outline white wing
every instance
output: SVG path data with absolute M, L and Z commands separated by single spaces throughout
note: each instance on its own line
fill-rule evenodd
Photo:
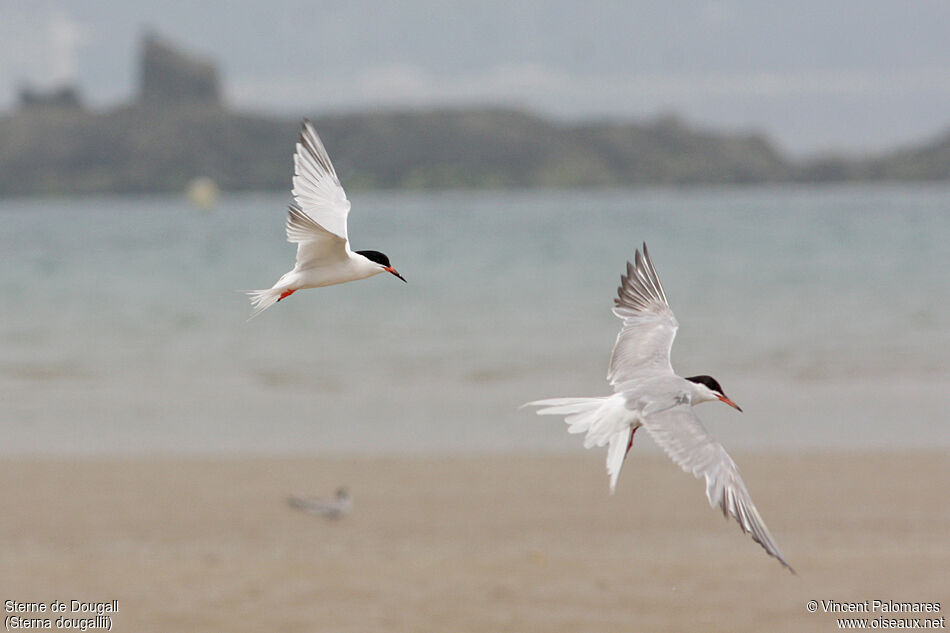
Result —
M 663 374 L 674 374 L 670 362 L 670 352 L 678 327 L 676 319 L 669 305 L 644 243 L 642 257 L 638 249 L 635 255 L 635 266 L 627 261 L 627 273 L 622 275 L 613 313 L 624 321 L 613 349 L 607 379 L 617 392 L 623 391 L 622 385 L 630 381 Z
M 345 239 L 334 233 L 329 231 L 315 221 L 296 204 L 290 204 L 286 225 L 287 241 L 297 244 L 297 253 L 295 270 L 304 270 L 317 266 L 330 260 L 346 259 L 347 255 L 347 244 Z
M 794 573 L 791 567 L 783 557 L 752 501 L 736 465 L 719 442 L 708 433 L 694 412 L 689 402 L 685 402 L 642 418 L 642 424 L 673 461 L 686 471 L 705 479 L 707 499 L 713 507 L 719 504 L 725 516 L 731 516 L 736 519 L 743 531 L 747 533 L 769 553 Z
M 304 119 L 294 158 L 294 171 L 292 195 L 299 209 L 323 229 L 347 241 L 347 217 L 351 206 L 323 144 L 309 120 Z M 288 225 L 288 240 L 299 242 L 303 240 L 291 238 Z

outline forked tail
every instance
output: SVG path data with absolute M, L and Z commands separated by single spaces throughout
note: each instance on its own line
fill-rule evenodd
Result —
M 278 288 L 269 288 L 271 289 L 244 291 L 249 297 L 253 308 L 248 320 L 251 320 L 285 296 L 283 290 Z
M 586 433 L 584 444 L 585 448 L 608 445 L 606 464 L 607 471 L 610 478 L 610 492 L 614 493 L 619 475 L 631 444 L 633 429 L 625 420 L 626 416 L 623 398 L 616 395 L 608 397 L 582 398 L 557 398 L 530 402 L 523 406 L 538 406 L 538 415 L 564 415 L 570 433 Z
M 535 412 L 539 415 L 565 415 L 565 421 L 569 426 L 568 433 L 581 433 L 590 432 L 600 416 L 598 416 L 598 410 L 607 398 L 600 397 L 571 397 L 569 398 L 557 398 L 535 401 L 527 403 L 523 406 L 532 406 L 541 407 Z M 585 448 L 595 445 L 596 441 L 588 445 L 585 440 Z

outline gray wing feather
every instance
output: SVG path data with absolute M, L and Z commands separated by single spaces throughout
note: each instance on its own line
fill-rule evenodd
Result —
M 736 465 L 719 442 L 709 434 L 693 411 L 688 402 L 644 417 L 641 422 L 656 442 L 683 470 L 705 479 L 707 497 L 711 506 L 719 506 L 725 516 L 735 518 L 743 531 L 747 533 L 771 555 L 794 573 L 793 569 L 784 558 L 752 501 Z
M 628 262 L 626 274 L 622 276 L 613 313 L 624 321 L 614 346 L 607 377 L 608 381 L 618 392 L 624 390 L 623 385 L 631 381 L 662 374 L 674 374 L 670 362 L 670 352 L 678 326 L 644 242 L 642 256 L 639 250 L 635 253 L 635 265 Z

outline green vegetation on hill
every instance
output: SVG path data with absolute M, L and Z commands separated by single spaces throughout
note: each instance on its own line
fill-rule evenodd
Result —
M 344 114 L 313 119 L 347 187 L 380 188 L 576 187 L 697 184 L 717 183 L 736 184 L 798 181 L 899 180 L 944 180 L 950 178 L 950 135 L 923 147 L 860 160 L 833 157 L 797 164 L 786 159 L 761 135 L 710 132 L 696 129 L 671 116 L 640 124 L 611 122 L 562 124 L 516 110 L 483 108 Z M 233 112 L 214 102 L 183 105 L 141 103 L 101 112 L 72 108 L 38 107 L 0 117 L 0 195 L 181 191 L 194 176 L 210 176 L 225 190 L 287 189 L 291 178 L 292 152 L 300 121 Z
M 344 181 L 350 186 L 377 188 L 420 188 L 620 186 L 653 183 L 761 182 L 783 178 L 789 168 L 765 140 L 757 137 L 714 134 L 694 130 L 671 118 L 644 125 L 599 124 L 561 125 L 523 112 L 500 109 L 460 109 L 325 116 L 314 120 Z M 0 118 L 0 196 L 41 193 L 180 191 L 195 176 L 210 176 L 225 190 L 288 188 L 291 171 L 291 156 L 299 122 L 230 112 L 216 104 L 159 107 L 142 103 L 105 112 L 40 108 Z

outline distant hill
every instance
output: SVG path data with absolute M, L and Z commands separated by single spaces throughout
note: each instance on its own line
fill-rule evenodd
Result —
M 520 111 L 500 109 L 457 109 L 322 117 L 314 121 L 345 169 L 359 184 L 375 187 L 444 188 L 449 187 L 618 186 L 645 183 L 683 183 L 759 181 L 778 176 L 785 167 L 779 157 L 758 137 L 718 135 L 694 130 L 671 118 L 649 124 L 607 124 L 563 125 Z
M 920 145 L 887 152 L 877 156 L 858 158 L 842 156 L 828 156 L 803 162 L 794 166 L 793 179 L 805 182 L 887 181 L 899 182 L 904 181 L 950 181 L 950 131 L 934 139 Z
M 289 182 L 295 123 L 258 117 L 234 115 L 215 105 L 196 105 L 170 108 L 137 105 L 106 112 L 67 112 L 43 109 L 0 118 L 0 195 L 181 191 L 194 176 L 209 175 L 225 189 L 250 189 L 286 187 Z
M 882 156 L 866 161 L 866 178 L 893 180 L 950 180 L 950 130 L 933 141 L 920 146 L 888 152 Z
M 761 134 L 715 132 L 696 128 L 671 115 L 644 122 L 599 121 L 575 124 L 559 123 L 522 111 L 499 108 L 461 108 L 420 111 L 369 112 L 323 116 L 313 119 L 347 188 L 575 187 L 876 180 L 950 180 L 950 133 L 927 145 L 868 158 L 829 157 L 801 162 L 788 160 Z M 143 37 L 138 97 L 130 104 L 106 111 L 85 110 L 74 87 L 64 87 L 62 94 L 40 95 L 24 91 L 19 109 L 0 117 L 0 195 L 182 191 L 193 177 L 209 176 L 224 190 L 289 189 L 293 148 L 300 121 L 231 111 L 221 99 L 218 72 L 211 62 L 182 53 L 153 33 Z
M 705 133 L 670 118 L 647 124 L 605 124 L 561 125 L 523 112 L 501 109 L 442 110 L 335 115 L 313 119 L 347 186 L 378 188 L 549 187 L 773 181 L 786 178 L 789 167 L 761 136 Z M 291 155 L 300 121 L 229 112 L 217 103 L 170 106 L 139 104 L 105 112 L 42 108 L 0 118 L 0 195 L 179 191 L 195 176 L 211 176 L 224 190 L 287 189 L 291 175 Z

